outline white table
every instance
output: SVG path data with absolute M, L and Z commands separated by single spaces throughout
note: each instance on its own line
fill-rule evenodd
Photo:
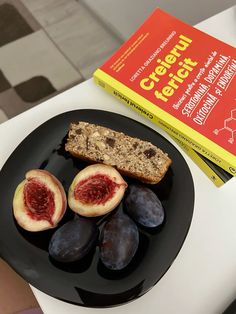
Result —
M 68 304 L 53 298 L 32 287 L 34 293 L 42 309 L 45 314 L 71 314 L 76 313 L 87 314 L 106 313 L 111 314 L 140 313 L 151 314 L 155 313 L 164 314 L 200 314 L 204 313 L 211 314 L 221 313 L 236 296 L 236 207 L 235 202 L 236 178 L 232 179 L 220 189 L 216 188 L 212 183 L 182 151 L 183 156 L 187 161 L 192 173 L 194 181 L 196 202 L 192 223 L 184 245 L 171 267 L 154 288 L 137 300 L 126 305 L 105 309 L 91 309 Z M 27 111 L 0 125 L 0 140 L 1 144 L 0 165 L 1 168 L 14 149 L 33 129 L 51 117 L 66 111 L 82 108 L 97 108 L 113 111 L 135 119 L 155 129 L 175 145 L 171 139 L 160 129 L 135 113 L 96 86 L 89 80 Z M 219 14 L 197 25 L 201 29 L 231 44 L 236 47 L 236 6 Z

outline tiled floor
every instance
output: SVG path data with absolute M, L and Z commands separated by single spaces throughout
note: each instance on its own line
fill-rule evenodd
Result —
M 48 98 L 90 77 L 95 69 L 107 59 L 121 44 L 121 40 L 117 37 L 98 19 L 79 1 L 73 0 L 0 0 L 0 119 L 0 123 L 26 110 Z

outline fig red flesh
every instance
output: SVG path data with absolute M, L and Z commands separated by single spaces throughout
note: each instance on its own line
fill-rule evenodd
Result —
M 47 220 L 53 226 L 52 217 L 55 211 L 54 193 L 49 189 L 48 190 L 47 186 L 38 180 L 34 178 L 29 178 L 26 183 L 24 187 L 24 201 L 25 205 L 28 210 L 27 213 L 32 219 L 39 220 Z
M 113 181 L 108 175 L 102 174 L 96 174 L 90 176 L 85 179 L 81 180 L 76 186 L 74 192 L 74 196 L 76 200 L 78 200 L 83 203 L 88 204 L 105 204 L 108 200 L 112 198 L 115 193 L 116 189 L 121 185 Z

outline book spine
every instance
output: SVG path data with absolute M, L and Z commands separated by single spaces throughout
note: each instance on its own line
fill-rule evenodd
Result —
M 236 170 L 233 165 L 221 158 L 220 153 L 218 155 L 202 146 L 196 141 L 179 131 L 179 130 L 168 123 L 155 114 L 150 111 L 143 106 L 140 105 L 141 101 L 137 102 L 127 95 L 127 93 L 123 93 L 119 90 L 113 87 L 111 83 L 106 83 L 109 81 L 102 78 L 103 75 L 100 76 L 100 70 L 98 70 L 93 74 L 93 78 L 96 84 L 104 89 L 125 104 L 130 107 L 137 112 L 150 120 L 159 126 L 164 130 L 171 136 L 173 136 L 202 155 L 206 158 L 210 160 L 229 173 L 233 176 L 236 176 Z
M 216 186 L 219 187 L 223 185 L 224 181 L 212 170 L 196 152 L 191 148 L 172 135 L 170 135 L 172 138 L 186 153 L 199 167 Z M 98 76 L 94 75 L 94 80 L 97 85 L 103 88 L 109 93 L 113 95 L 125 104 L 129 106 L 134 110 L 158 124 L 158 121 L 153 121 L 155 118 L 151 113 L 132 101 L 132 100 L 128 98 L 124 95 L 99 78 Z
M 113 95 L 114 96 L 119 100 L 130 107 L 135 111 L 154 122 L 154 123 L 158 124 L 158 121 L 156 120 L 154 115 L 149 111 L 145 109 L 137 103 L 133 101 L 128 97 L 123 94 L 119 91 L 115 89 L 110 85 L 108 84 L 103 80 L 98 77 L 99 76 L 94 75 L 93 78 L 96 84 L 101 87 L 105 89 L 108 93 Z
M 233 176 L 236 176 L 236 170 L 231 164 L 227 162 L 219 156 L 203 147 L 198 143 L 176 129 L 172 126 L 163 121 L 159 121 L 159 126 L 163 129 L 172 137 L 174 137 L 179 141 L 183 143 L 189 147 L 194 151 L 199 153 L 203 157 L 210 160 L 211 162 L 215 164 L 226 172 Z
M 177 143 L 179 147 L 183 149 L 183 150 L 191 159 L 203 172 L 215 185 L 215 186 L 219 187 L 223 185 L 227 180 L 223 180 L 216 171 L 209 166 L 201 156 L 201 155 L 196 152 L 191 148 L 172 136 L 170 137 Z

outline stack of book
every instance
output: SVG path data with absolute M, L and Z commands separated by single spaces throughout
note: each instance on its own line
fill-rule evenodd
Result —
M 108 61 L 95 71 L 94 76 L 95 82 L 120 100 L 164 129 L 200 167 L 216 185 L 220 186 L 236 174 L 236 52 L 235 48 L 220 41 L 171 16 L 160 9 L 156 9 L 152 14 L 141 26 L 120 48 Z

